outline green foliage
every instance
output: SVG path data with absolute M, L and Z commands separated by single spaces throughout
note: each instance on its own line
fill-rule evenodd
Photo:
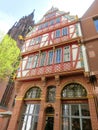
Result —
M 5 36 L 1 42 L 0 43 L 0 79 L 3 79 L 7 77 L 10 77 L 12 73 L 16 71 L 18 66 L 20 54 L 20 49 L 17 47 L 16 42 L 16 41 L 12 39 L 9 35 L 5 35 Z

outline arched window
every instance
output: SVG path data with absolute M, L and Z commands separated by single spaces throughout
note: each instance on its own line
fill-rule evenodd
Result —
M 62 97 L 62 130 L 92 130 L 91 123 L 90 114 L 89 107 L 88 103 L 87 98 L 83 98 L 81 97 L 86 97 L 87 95 L 87 93 L 84 87 L 81 85 L 77 83 L 71 83 L 67 85 L 66 85 L 62 91 L 61 95 Z
M 50 87 L 48 87 L 47 92 L 47 102 L 54 102 L 55 101 L 55 97 L 56 87 L 52 86 Z
M 24 105 L 22 110 L 22 114 L 19 122 L 19 126 L 18 130 L 37 130 L 38 120 L 40 107 L 40 103 L 41 89 L 37 87 L 34 87 L 30 89 L 26 92 L 24 99 Z
M 66 85 L 63 90 L 62 93 L 62 98 L 66 98 L 77 97 L 86 97 L 87 95 L 87 93 L 84 87 L 81 85 L 77 83 L 71 83 L 67 85 Z
M 34 88 L 29 89 L 26 94 L 25 97 L 26 98 L 40 98 L 41 94 L 41 89 L 37 87 L 32 87 Z

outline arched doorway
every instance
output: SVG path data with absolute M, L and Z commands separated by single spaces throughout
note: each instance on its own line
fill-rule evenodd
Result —
M 45 120 L 45 129 L 43 130 L 53 130 L 54 126 L 54 111 L 53 107 L 47 107 L 45 111 L 45 117 L 46 115 Z
M 77 83 L 71 83 L 67 85 L 63 88 L 61 95 L 62 99 L 62 130 L 92 130 L 91 123 L 90 114 L 88 102 L 87 97 L 87 92 L 86 90 L 81 84 Z

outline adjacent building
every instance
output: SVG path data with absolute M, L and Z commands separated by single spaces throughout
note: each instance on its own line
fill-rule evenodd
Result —
M 63 130 L 98 130 L 98 124 L 96 107 L 94 95 L 94 91 L 88 75 L 90 71 L 90 68 L 88 64 L 85 41 L 84 37 L 85 33 L 84 34 L 85 30 L 83 30 L 83 35 L 81 29 L 81 23 L 77 16 L 70 15 L 70 13 L 61 11 L 56 8 L 52 7 L 42 18 L 39 23 L 35 24 L 33 28 L 26 36 L 24 40 L 24 44 L 22 47 L 22 59 L 18 70 L 16 79 L 15 84 L 16 92 L 17 96 L 16 97 L 14 109 L 8 126 L 7 130 Z

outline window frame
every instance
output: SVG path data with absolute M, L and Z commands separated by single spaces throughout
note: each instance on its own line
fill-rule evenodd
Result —
M 60 38 L 61 36 L 61 30 L 59 29 L 55 31 L 55 38 Z
M 62 48 L 58 48 L 55 50 L 55 63 L 58 64 L 62 62 Z M 60 50 L 60 52 L 56 52 Z M 57 53 L 59 53 L 57 54 Z M 59 56 L 59 57 L 58 56 Z M 58 58 L 57 58 L 58 57 Z
M 62 27 L 62 36 L 67 36 L 68 34 L 68 27 L 64 27 L 63 29 Z
M 71 49 L 69 45 L 67 45 L 69 46 L 64 46 L 63 51 L 63 61 L 66 62 L 71 61 Z M 65 47 L 67 49 L 67 47 L 70 49 L 68 50 L 65 50 Z M 67 57 L 69 58 L 66 58 Z

